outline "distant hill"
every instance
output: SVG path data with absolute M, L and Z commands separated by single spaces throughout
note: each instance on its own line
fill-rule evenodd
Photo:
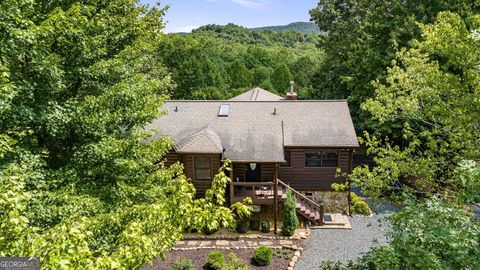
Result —
M 251 29 L 231 23 L 224 25 L 211 24 L 203 26 L 193 30 L 191 34 L 194 36 L 210 36 L 243 44 L 255 44 L 267 46 L 277 46 L 294 47 L 299 44 L 304 44 L 308 43 L 312 44 L 316 44 L 319 38 L 318 29 L 314 23 L 294 23 L 284 26 L 275 26 L 256 28 Z M 316 32 L 312 32 L 314 28 Z
M 253 28 L 249 28 L 249 30 L 254 31 L 265 31 L 282 32 L 295 31 L 304 33 L 309 34 L 320 34 L 321 32 L 317 24 L 316 24 L 312 22 L 295 22 L 287 25 L 277 26 L 269 26 Z

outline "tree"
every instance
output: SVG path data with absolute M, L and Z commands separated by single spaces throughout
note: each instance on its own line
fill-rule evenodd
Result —
M 480 254 L 480 242 L 478 238 L 480 227 L 471 222 L 470 213 L 461 208 L 455 207 L 436 198 L 424 201 L 411 201 L 399 212 L 389 217 L 389 228 L 387 232 L 390 242 L 385 246 L 372 249 L 357 260 L 344 266 L 337 265 L 335 269 L 326 265 L 321 269 L 356 270 L 383 269 L 399 270 L 404 269 L 476 269 L 480 268 L 480 262 L 476 259 Z
M 276 68 L 271 76 L 271 80 L 272 84 L 277 92 L 280 93 L 287 92 L 289 88 L 290 82 L 293 78 L 293 77 L 288 67 L 285 63 L 281 63 Z
M 421 26 L 423 41 L 413 41 L 415 48 L 402 50 L 397 54 L 398 58 L 387 72 L 386 85 L 376 81 L 377 90 L 374 98 L 367 101 L 363 106 L 375 119 L 384 124 L 399 123 L 403 126 L 402 135 L 405 141 L 403 148 L 374 136 L 366 134 L 366 142 L 370 153 L 376 156 L 374 169 L 356 168 L 351 178 L 372 195 L 377 196 L 384 194 L 399 194 L 395 191 L 404 191 L 407 180 L 414 178 L 416 184 L 410 185 L 415 192 L 435 194 L 442 194 L 447 198 L 467 198 L 466 193 L 472 193 L 466 189 L 477 186 L 473 183 L 462 183 L 462 181 L 479 181 L 473 177 L 458 176 L 459 172 L 474 172 L 474 170 L 461 169 L 466 160 L 478 160 L 480 153 L 478 149 L 480 117 L 479 93 L 476 89 L 480 83 L 480 76 L 478 72 L 480 43 L 477 32 L 480 21 L 479 15 L 469 19 L 468 25 L 456 14 L 445 12 L 439 14 L 435 24 Z M 469 203 L 475 203 L 472 197 Z
M 228 75 L 229 73 L 231 84 L 230 82 L 231 87 L 236 88 L 244 87 L 249 86 L 252 80 L 252 76 L 250 72 L 245 66 L 243 62 L 237 59 L 237 60 L 232 63 L 228 68 Z
M 6 1 L 0 7 L 0 157 L 0 188 L 4 191 L 0 196 L 0 256 L 41 256 L 42 269 L 74 268 L 79 269 L 135 269 L 174 246 L 186 227 L 201 229 L 209 226 L 230 225 L 236 214 L 245 215 L 249 207 L 240 204 L 231 209 L 222 206 L 218 201 L 205 205 L 196 201 L 194 189 L 183 174 L 181 165 L 166 167 L 162 162 L 164 153 L 173 146 L 167 137 L 147 144 L 144 141 L 153 134 L 144 130 L 144 126 L 161 115 L 160 108 L 172 86 L 168 73 L 156 53 L 163 26 L 162 19 L 165 9 L 149 8 L 132 0 L 96 1 Z M 224 175 L 214 181 L 227 182 Z
M 467 18 L 480 11 L 480 4 L 476 1 L 452 1 L 444 0 L 431 2 L 427 0 L 407 1 L 396 0 L 392 1 L 344 0 L 320 0 L 317 8 L 311 11 L 312 18 L 326 34 L 321 37 L 320 47 L 325 50 L 325 63 L 315 76 L 313 95 L 318 98 L 348 98 L 356 126 L 360 129 L 378 130 L 385 133 L 397 135 L 396 139 L 400 139 L 399 131 L 401 127 L 382 126 L 376 127 L 374 121 L 370 121 L 370 115 L 359 109 L 360 105 L 369 98 L 373 96 L 375 87 L 371 83 L 374 79 L 385 83 L 386 69 L 395 58 L 397 49 L 411 46 L 410 41 L 414 38 L 420 38 L 420 30 L 417 23 L 432 23 L 440 11 L 450 11 L 455 12 L 463 18 Z
M 299 224 L 299 223 L 296 212 L 296 199 L 292 192 L 291 188 L 289 186 L 287 189 L 287 196 L 286 200 L 284 204 L 283 221 L 282 234 L 286 236 L 292 236 L 294 233 Z

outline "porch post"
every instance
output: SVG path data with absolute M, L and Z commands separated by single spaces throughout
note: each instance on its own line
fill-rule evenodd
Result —
M 231 205 L 233 200 L 234 192 L 234 187 L 232 183 L 236 180 L 233 179 L 234 175 L 233 168 L 233 162 L 230 162 L 229 167 L 230 169 L 229 176 L 231 180 L 231 181 L 229 185 L 230 186 L 230 190 L 228 198 L 230 198 L 229 200 L 229 204 Z
M 274 189 L 274 230 L 275 236 L 277 233 L 277 225 L 278 217 L 277 219 L 278 203 L 278 163 L 275 163 L 275 170 Z

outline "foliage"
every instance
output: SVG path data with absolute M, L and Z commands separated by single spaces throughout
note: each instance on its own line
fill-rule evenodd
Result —
M 172 265 L 172 270 L 195 270 L 195 267 L 190 259 L 186 258 L 180 258 L 176 260 L 175 260 Z
M 312 22 L 295 22 L 287 25 L 275 26 L 267 26 L 263 27 L 251 28 L 248 30 L 253 31 L 264 31 L 283 32 L 287 32 L 292 31 L 305 33 L 320 34 L 320 30 L 316 24 Z
M 273 256 L 273 253 L 272 248 L 265 246 L 260 246 L 256 248 L 254 252 L 253 260 L 257 265 L 261 266 L 265 266 L 270 264 L 272 260 Z
M 414 48 L 401 50 L 389 71 L 386 84 L 377 83 L 375 97 L 367 101 L 363 107 L 376 119 L 382 123 L 402 123 L 404 143 L 402 147 L 396 145 L 387 139 L 382 140 L 377 136 L 365 134 L 365 143 L 368 149 L 368 154 L 374 155 L 376 166 L 372 168 L 364 167 L 355 168 L 350 178 L 368 195 L 375 197 L 388 195 L 393 197 L 401 192 L 411 190 L 417 195 L 441 194 L 444 198 L 464 203 L 478 203 L 478 165 L 472 160 L 478 160 L 480 156 L 478 145 L 479 140 L 480 98 L 477 88 L 480 83 L 480 75 L 478 71 L 480 43 L 475 31 L 480 25 L 480 16 L 469 18 L 468 24 L 455 14 L 445 12 L 439 14 L 436 23 L 429 25 L 420 25 L 423 41 L 413 41 Z M 398 196 L 397 200 L 401 202 L 403 198 Z
M 401 140 L 400 130 L 403 126 L 393 123 L 380 125 L 375 121 L 371 119 L 369 114 L 359 109 L 361 104 L 369 98 L 373 96 L 375 87 L 371 82 L 377 80 L 383 83 L 387 76 L 386 69 L 396 57 L 396 53 L 399 48 L 412 46 L 411 40 L 420 38 L 420 28 L 417 22 L 426 23 L 432 23 L 440 11 L 448 11 L 455 12 L 463 18 L 467 18 L 480 12 L 480 3 L 476 1 L 462 0 L 457 1 L 441 0 L 437 1 L 419 0 L 415 1 L 389 0 L 374 1 L 364 0 L 320 0 L 318 6 L 310 12 L 312 18 L 326 34 L 322 36 L 319 46 L 325 51 L 325 63 L 315 75 L 312 93 L 317 98 L 348 98 L 356 126 L 361 129 L 369 129 L 392 135 L 394 140 Z
M 288 187 L 287 190 L 287 197 L 285 201 L 284 206 L 283 221 L 282 234 L 286 236 L 292 236 L 294 233 L 299 224 L 298 218 L 296 212 L 296 199 L 290 187 Z
M 256 44 L 266 46 L 271 46 L 294 47 L 304 43 L 316 43 L 318 36 L 312 33 L 306 33 L 307 31 L 316 30 L 316 25 L 305 25 L 302 23 L 293 24 L 282 27 L 268 27 L 248 29 L 241 26 L 230 23 L 226 25 L 218 25 L 212 24 L 203 26 L 193 30 L 192 33 L 195 36 L 209 36 L 245 44 Z
M 206 227 L 213 229 L 219 226 L 234 226 L 236 218 L 248 215 L 249 205 L 237 204 L 230 209 L 222 206 L 225 200 L 214 194 L 201 201 L 195 200 L 195 190 L 183 174 L 181 165 L 166 167 L 162 161 L 164 153 L 170 149 L 172 144 L 166 137 L 146 144 L 145 140 L 153 134 L 144 130 L 144 126 L 161 115 L 160 108 L 172 85 L 168 72 L 155 52 L 161 39 L 163 9 L 149 8 L 133 0 L 89 1 L 82 3 L 71 1 L 6 1 L 0 7 L 0 152 L 0 234 L 0 256 L 40 256 L 43 269 L 135 269 L 171 248 L 182 235 L 183 230 L 188 227 L 200 230 Z M 214 179 L 214 192 L 222 192 L 229 180 L 223 171 Z
M 249 269 L 246 262 L 241 259 L 237 257 L 235 253 L 232 252 L 228 254 L 227 257 L 224 267 L 223 266 L 222 270 L 247 270 Z
M 210 253 L 207 259 L 207 268 L 210 269 L 216 270 L 220 270 L 224 267 L 225 261 L 225 259 L 223 253 L 219 251 L 214 251 Z
M 270 231 L 270 221 L 268 220 L 265 220 L 261 221 L 261 231 L 264 233 L 269 233 Z
M 252 219 L 250 222 L 250 229 L 254 231 L 258 231 L 260 228 L 260 220 L 258 219 Z
M 282 45 L 268 46 L 253 44 L 247 44 L 240 40 L 219 38 L 214 35 L 195 33 L 191 34 L 168 34 L 157 42 L 157 55 L 172 73 L 172 77 L 176 84 L 175 89 L 171 92 L 174 99 L 227 99 L 258 86 L 284 96 L 291 79 L 295 80 L 297 92 L 299 92 L 301 98 L 308 98 L 312 87 L 311 78 L 322 63 L 323 53 L 312 43 L 302 43 L 292 47 L 286 47 Z M 280 69 L 274 77 L 274 70 L 281 66 Z M 281 88 L 274 88 L 278 83 Z
M 391 240 L 387 246 L 372 249 L 365 255 L 355 261 L 343 266 L 339 264 L 329 263 L 324 264 L 321 269 L 330 270 L 348 270 L 390 269 L 394 270 L 407 269 L 476 269 L 480 267 L 478 260 L 473 259 L 478 257 L 480 252 L 479 227 L 471 222 L 471 214 L 464 210 L 450 205 L 435 198 L 422 202 L 414 201 L 408 202 L 406 207 L 389 218 L 390 222 L 390 227 L 388 235 Z
M 367 203 L 354 193 L 352 192 L 350 192 L 351 207 L 351 211 L 352 213 L 356 213 L 364 215 L 369 215 L 371 212 L 369 207 Z
M 242 233 L 243 234 L 247 232 L 248 230 L 248 222 L 245 220 L 238 220 L 236 224 L 236 230 L 238 233 Z

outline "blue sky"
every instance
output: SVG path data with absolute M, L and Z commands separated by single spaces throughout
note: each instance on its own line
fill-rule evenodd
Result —
M 247 27 L 251 27 L 275 25 L 282 25 L 299 21 L 310 21 L 309 10 L 317 5 L 318 0 L 219 0 L 162 0 L 160 4 L 171 6 L 165 18 L 167 22 L 166 32 L 188 32 L 197 27 L 207 24 L 226 24 L 230 22 Z M 155 4 L 157 0 L 140 0 L 142 3 Z

